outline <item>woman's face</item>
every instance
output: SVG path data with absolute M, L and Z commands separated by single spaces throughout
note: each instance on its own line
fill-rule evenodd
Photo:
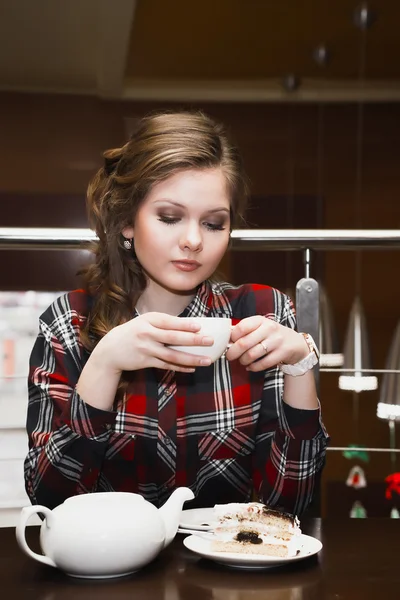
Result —
M 180 172 L 157 184 L 150 191 L 137 213 L 133 227 L 125 228 L 122 233 L 127 238 L 133 238 L 136 255 L 150 281 L 174 293 L 191 292 L 203 281 L 213 274 L 221 260 L 228 246 L 230 233 L 230 200 L 227 189 L 226 180 L 221 169 L 217 168 L 201 170 L 187 170 Z

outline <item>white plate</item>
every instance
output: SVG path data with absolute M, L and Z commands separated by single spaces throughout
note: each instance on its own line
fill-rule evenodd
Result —
M 214 518 L 214 508 L 200 508 L 198 509 L 190 509 L 182 511 L 180 520 L 179 527 L 185 529 L 190 529 L 196 531 L 209 531 L 212 527 L 212 522 Z
M 246 569 L 262 569 L 275 567 L 304 559 L 316 554 L 322 549 L 322 543 L 316 538 L 302 534 L 300 539 L 301 545 L 300 552 L 294 557 L 288 557 L 286 558 L 236 553 L 220 552 L 216 552 L 211 550 L 212 541 L 195 535 L 188 536 L 183 540 L 183 544 L 190 550 L 205 558 L 207 558 L 230 567 Z

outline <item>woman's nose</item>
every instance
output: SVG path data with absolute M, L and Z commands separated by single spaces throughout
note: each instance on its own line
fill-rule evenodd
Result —
M 194 252 L 198 252 L 202 249 L 203 245 L 202 237 L 200 229 L 198 226 L 191 226 L 185 229 L 181 237 L 179 245 L 181 250 L 188 249 Z

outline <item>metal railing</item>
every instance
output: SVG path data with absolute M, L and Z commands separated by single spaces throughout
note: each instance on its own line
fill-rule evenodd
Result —
M 300 230 L 284 229 L 236 229 L 231 232 L 232 250 L 267 250 L 271 251 L 304 250 L 355 250 L 400 249 L 400 230 L 362 230 L 358 229 L 344 230 L 307 229 Z M 0 249 L 80 249 L 84 243 L 96 240 L 96 235 L 91 229 L 85 228 L 13 228 L 0 228 Z

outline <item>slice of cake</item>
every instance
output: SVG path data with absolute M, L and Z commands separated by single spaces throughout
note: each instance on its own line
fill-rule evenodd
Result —
M 288 557 L 295 556 L 299 552 L 301 531 L 297 517 L 281 511 L 270 508 L 263 504 L 255 502 L 248 503 L 233 503 L 214 506 L 215 521 L 214 533 L 211 550 L 215 551 L 266 555 L 278 557 Z

